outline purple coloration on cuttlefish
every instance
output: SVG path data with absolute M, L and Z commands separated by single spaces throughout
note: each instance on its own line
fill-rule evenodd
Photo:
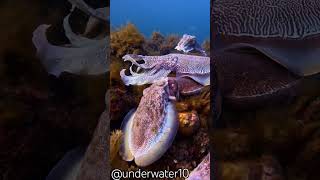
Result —
M 172 144 L 178 129 L 177 113 L 174 104 L 175 97 L 171 97 L 176 93 L 171 93 L 169 86 L 170 83 L 168 78 L 162 78 L 143 91 L 143 96 L 140 101 L 138 108 L 135 110 L 131 110 L 126 116 L 121 127 L 124 133 L 120 154 L 124 160 L 129 161 L 134 160 L 137 165 L 143 167 L 151 164 L 162 156 Z
M 187 179 L 188 180 L 210 180 L 210 153 L 208 153 L 199 165 L 192 171 Z
M 129 68 L 131 75 L 125 75 L 125 69 L 121 70 L 120 75 L 125 85 L 134 85 L 151 84 L 161 78 L 166 77 L 172 72 L 176 73 L 176 77 L 186 77 L 190 78 L 203 86 L 210 85 L 210 57 L 197 56 L 193 55 L 177 54 L 169 54 L 161 56 L 146 56 L 140 55 L 128 54 L 123 57 L 123 61 L 129 61 L 133 64 Z M 137 72 L 132 68 L 136 67 L 136 71 Z

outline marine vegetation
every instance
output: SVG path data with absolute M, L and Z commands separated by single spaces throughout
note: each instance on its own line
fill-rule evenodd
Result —
M 132 53 L 139 54 L 143 52 L 143 48 L 142 46 L 145 40 L 143 36 L 137 29 L 133 24 L 129 23 L 127 25 L 115 31 L 112 31 L 110 35 L 110 39 L 111 55 L 115 55 L 114 56 L 119 58 L 128 53 Z

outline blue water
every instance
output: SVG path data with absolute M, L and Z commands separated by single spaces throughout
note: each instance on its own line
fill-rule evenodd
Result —
M 210 38 L 210 0 L 111 0 L 110 4 L 111 10 L 110 9 L 111 26 L 116 28 L 125 25 L 129 22 L 134 24 L 139 30 L 143 34 L 147 37 L 151 36 L 152 32 L 158 31 L 165 35 L 172 34 L 176 34 L 181 35 L 185 34 L 195 35 L 200 43 Z

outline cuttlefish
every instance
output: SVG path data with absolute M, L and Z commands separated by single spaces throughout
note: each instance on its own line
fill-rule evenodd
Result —
M 98 38 L 90 39 L 82 35 L 75 34 L 72 30 L 69 23 L 69 18 L 71 13 L 64 18 L 63 25 L 65 32 L 67 38 L 69 39 L 70 43 L 63 46 L 59 46 L 53 45 L 49 42 L 46 36 L 47 29 L 51 26 L 49 25 L 43 24 L 37 27 L 33 34 L 32 41 L 37 50 L 37 55 L 50 75 L 59 76 L 63 72 L 67 72 L 75 74 L 80 74 L 97 75 L 105 73 L 109 70 L 109 66 L 106 59 L 108 50 L 109 39 L 108 35 L 102 38 Z M 88 8 L 91 9 L 87 11 L 91 16 L 85 30 L 84 34 L 87 34 L 100 19 L 106 19 L 102 14 L 107 15 L 107 8 L 100 8 L 92 11 L 92 8 Z M 82 6 L 78 5 L 79 3 L 74 6 L 76 7 L 80 6 L 82 10 L 86 6 Z M 97 21 L 96 17 L 100 18 Z
M 129 69 L 131 74 L 126 76 L 125 69 L 121 70 L 120 75 L 125 85 L 134 85 L 151 84 L 163 77 L 167 77 L 170 73 L 174 72 L 178 78 L 187 77 L 204 86 L 209 85 L 210 83 L 210 58 L 208 57 L 192 55 L 180 54 L 170 54 L 159 56 L 146 56 L 140 55 L 128 54 L 123 57 L 123 60 L 131 62 L 132 64 Z
M 212 30 L 213 54 L 212 56 L 219 81 L 220 88 L 225 99 L 229 102 L 235 104 L 248 105 L 252 103 L 256 104 L 260 104 L 269 100 L 287 96 L 296 95 L 302 78 L 320 73 L 320 38 L 319 34 L 320 30 L 320 4 L 315 0 L 298 0 L 288 3 L 282 0 L 273 0 L 269 1 L 257 0 L 217 0 L 213 2 L 212 14 Z
M 122 128 L 124 135 L 123 143 L 120 152 L 120 154 L 124 160 L 129 161 L 134 160 L 138 166 L 147 166 L 160 158 L 171 145 L 178 130 L 178 126 L 177 115 L 174 104 L 176 99 L 175 94 L 170 87 L 170 82 L 167 77 L 159 80 L 143 91 L 143 95 L 137 109 L 130 112 L 126 115 Z

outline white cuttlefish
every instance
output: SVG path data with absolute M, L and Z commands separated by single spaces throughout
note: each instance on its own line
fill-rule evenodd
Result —
M 32 41 L 37 50 L 37 55 L 48 72 L 48 73 L 58 77 L 63 72 L 67 72 L 80 75 L 80 74 L 89 75 L 99 75 L 105 73 L 109 70 L 109 66 L 107 60 L 107 55 L 109 43 L 109 38 L 108 36 L 98 39 L 90 39 L 80 35 L 75 34 L 72 30 L 69 23 L 69 13 L 64 19 L 63 25 L 65 32 L 66 36 L 71 43 L 63 46 L 58 46 L 50 44 L 46 36 L 46 32 L 50 25 L 43 24 L 37 27 L 33 34 Z M 92 27 L 96 25 L 97 21 L 100 21 L 95 16 L 91 16 L 89 20 L 84 34 L 88 33 Z M 93 11 L 102 14 L 107 14 L 107 8 L 100 8 Z

